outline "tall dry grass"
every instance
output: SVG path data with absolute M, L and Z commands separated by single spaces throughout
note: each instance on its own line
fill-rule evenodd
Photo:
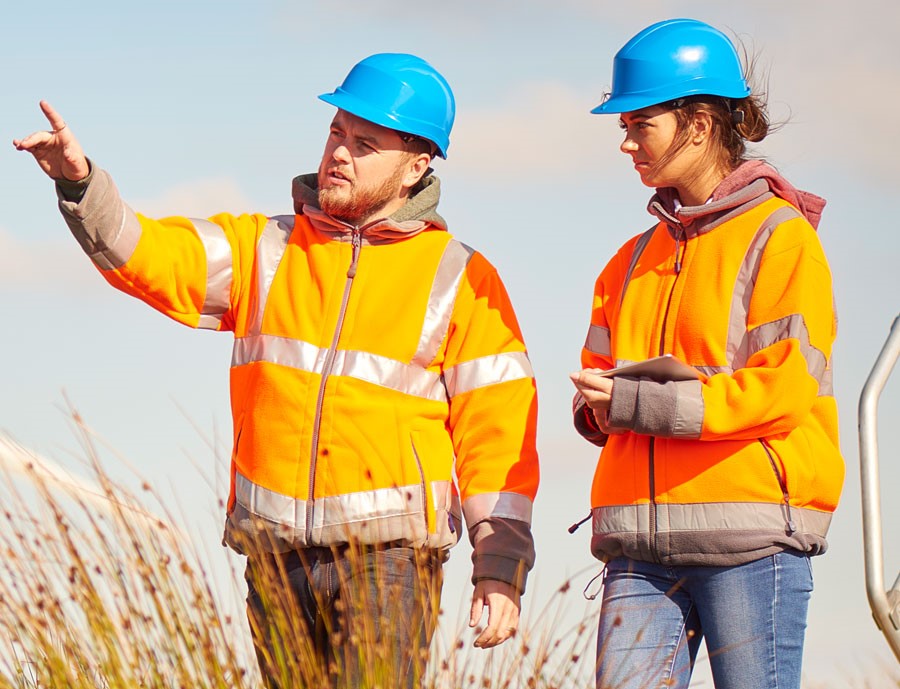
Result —
M 211 575 L 205 559 L 150 484 L 134 492 L 113 481 L 102 467 L 91 436 L 75 415 L 93 481 L 76 481 L 8 439 L 0 437 L 0 605 L 0 689 L 137 689 L 255 689 L 262 686 L 243 609 L 228 605 L 246 594 L 242 574 L 231 571 L 225 582 Z M 440 610 L 427 670 L 420 683 L 425 689 L 592 689 L 596 607 L 574 624 L 568 611 L 586 609 L 580 590 L 564 582 L 541 609 L 529 609 L 518 636 L 489 653 L 472 647 L 463 604 L 456 616 Z M 287 655 L 275 662 L 294 687 L 324 687 L 326 682 L 313 650 L 295 630 L 297 621 L 286 614 L 277 621 L 282 637 L 294 639 Z M 386 652 L 364 638 L 358 639 L 364 676 L 359 689 L 389 688 L 392 669 L 384 663 Z M 900 676 L 895 667 L 879 667 L 859 678 L 840 677 L 828 685 L 807 685 L 809 689 L 900 687 Z M 202 541 L 211 534 L 193 534 Z
M 137 494 L 114 482 L 102 467 L 90 434 L 76 417 L 93 481 L 77 481 L 61 475 L 54 466 L 7 439 L 0 438 L 0 465 L 5 467 L 0 493 L 0 689 L 254 688 L 262 686 L 243 609 L 236 615 L 227 603 L 244 597 L 242 574 L 232 572 L 227 585 L 215 584 L 194 544 L 168 513 L 153 487 L 145 483 Z M 566 600 L 572 593 L 566 584 L 515 638 L 492 652 L 472 648 L 464 614 L 454 620 L 441 609 L 422 686 L 428 689 L 484 688 L 515 689 L 555 689 L 592 686 L 593 622 L 564 628 Z M 294 639 L 287 656 L 275 660 L 296 687 L 324 687 L 326 680 L 314 660 L 315 652 L 295 630 L 298 621 L 285 614 L 278 619 L 282 637 Z M 385 665 L 384 651 L 360 639 L 362 688 L 389 687 L 393 669 Z

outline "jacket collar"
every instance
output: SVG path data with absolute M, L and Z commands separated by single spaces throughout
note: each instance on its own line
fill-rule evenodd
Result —
M 295 213 L 306 216 L 317 230 L 328 233 L 348 234 L 357 229 L 361 229 L 363 237 L 370 239 L 396 240 L 413 236 L 427 229 L 447 230 L 447 223 L 436 211 L 440 196 L 440 180 L 429 171 L 416 186 L 407 202 L 391 216 L 374 220 L 359 228 L 331 216 L 320 209 L 318 199 L 317 174 L 313 173 L 296 176 L 292 182 L 292 193 Z
M 750 160 L 741 164 L 717 186 L 707 203 L 696 206 L 680 206 L 674 188 L 659 188 L 648 204 L 648 211 L 670 226 L 670 230 L 683 229 L 689 237 L 705 233 L 729 219 L 774 196 L 784 199 L 794 206 L 803 214 L 813 227 L 817 228 L 825 202 L 823 198 L 795 188 L 770 165 L 760 160 Z

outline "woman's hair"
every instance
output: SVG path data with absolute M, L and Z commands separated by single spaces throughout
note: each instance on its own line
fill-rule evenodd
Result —
M 670 147 L 657 163 L 660 168 L 671 161 L 689 142 L 691 133 L 690 124 L 697 113 L 706 112 L 712 120 L 712 135 L 709 164 L 729 173 L 749 158 L 747 151 L 747 142 L 756 143 L 762 141 L 768 134 L 782 126 L 771 124 L 767 113 L 767 89 L 756 86 L 753 76 L 756 59 L 749 57 L 745 47 L 741 44 L 742 61 L 745 65 L 746 80 L 753 85 L 751 95 L 737 100 L 718 96 L 698 95 L 675 99 L 660 105 L 675 114 L 677 126 L 675 137 Z

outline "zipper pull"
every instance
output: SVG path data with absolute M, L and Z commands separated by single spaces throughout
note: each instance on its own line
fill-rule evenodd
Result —
M 587 516 L 583 519 L 575 523 L 568 528 L 568 533 L 572 534 L 582 525 L 586 522 L 590 520 L 592 516 L 592 514 L 590 511 Z
M 347 277 L 352 279 L 356 276 L 361 243 L 361 231 L 359 227 L 354 227 L 351 232 L 352 254 L 352 258 L 350 266 L 347 273 Z
M 684 233 L 684 229 L 680 228 L 675 240 L 676 245 L 675 250 L 675 271 L 676 275 L 680 274 L 682 266 L 682 261 L 681 242 L 683 241 Z

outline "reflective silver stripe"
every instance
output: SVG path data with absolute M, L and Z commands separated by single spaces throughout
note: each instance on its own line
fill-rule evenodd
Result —
M 799 341 L 801 353 L 806 360 L 809 374 L 821 384 L 827 367 L 827 360 L 823 352 L 813 346 L 810 342 L 808 330 L 802 315 L 794 314 L 754 328 L 749 335 L 749 350 L 750 354 L 758 352 L 778 342 L 788 339 L 795 339 Z
M 318 372 L 322 371 L 327 350 L 296 339 L 267 335 L 256 335 L 236 339 L 234 343 L 231 366 L 236 367 L 256 362 L 266 362 L 285 366 L 311 372 Z
M 821 379 L 819 381 L 819 396 L 834 396 L 833 387 L 833 370 L 829 366 L 824 372 Z
M 246 508 L 249 513 L 292 528 L 303 528 L 306 522 L 307 504 L 305 500 L 294 498 L 263 488 L 244 476 L 240 472 L 236 472 L 234 481 L 235 497 L 236 501 Z
M 610 329 L 606 327 L 595 325 L 590 325 L 584 347 L 592 353 L 601 356 L 611 356 L 611 348 Z
M 524 495 L 508 492 L 492 492 L 473 495 L 464 500 L 462 507 L 466 522 L 470 529 L 482 520 L 494 517 L 512 519 L 531 524 L 533 504 L 532 500 Z
M 652 238 L 655 231 L 659 225 L 655 225 L 642 234 L 637 241 L 633 250 L 629 265 L 623 281 L 622 291 L 620 297 L 620 306 L 624 301 L 625 294 L 633 272 L 641 255 Z
M 681 504 L 655 503 L 657 530 L 661 532 L 707 532 L 769 529 L 783 531 L 785 524 L 785 505 L 777 503 L 754 503 L 731 502 L 727 503 Z M 621 533 L 647 533 L 650 527 L 650 504 L 599 507 L 593 509 L 593 534 L 598 535 Z M 830 513 L 791 506 L 791 514 L 799 533 L 825 536 L 832 518 Z
M 337 350 L 334 355 L 334 360 L 329 374 L 351 377 L 417 397 L 446 402 L 447 392 L 438 374 L 415 366 L 409 366 L 395 360 L 365 352 Z M 256 362 L 267 362 L 322 375 L 329 350 L 300 340 L 269 335 L 256 335 L 235 339 L 232 358 L 232 368 Z
M 235 476 L 235 499 L 240 508 L 251 517 L 258 517 L 283 527 L 276 534 L 281 537 L 288 536 L 294 545 L 307 545 L 345 543 L 352 538 L 365 543 L 382 543 L 394 541 L 403 541 L 436 547 L 452 545 L 456 538 L 450 525 L 451 515 L 458 513 L 458 504 L 449 481 L 434 481 L 430 486 L 435 508 L 436 532 L 428 535 L 426 517 L 422 508 L 425 503 L 422 484 L 386 488 L 356 492 L 316 499 L 314 503 L 312 531 L 307 533 L 308 501 L 292 497 L 264 488 L 237 472 Z
M 488 356 L 465 362 L 447 369 L 444 373 L 446 388 L 451 398 L 480 387 L 526 378 L 533 378 L 534 374 L 526 352 L 508 352 Z
M 700 438 L 702 432 L 705 407 L 702 392 L 702 384 L 697 379 L 688 381 L 673 382 L 676 389 L 674 402 L 675 416 L 673 427 L 673 436 L 677 438 Z
M 256 257 L 257 261 L 257 288 L 255 296 L 256 302 L 248 335 L 260 334 L 263 315 L 273 279 L 284 253 L 294 226 L 295 216 L 274 216 L 269 219 L 258 241 Z
M 447 333 L 459 285 L 469 261 L 474 253 L 473 249 L 456 240 L 451 240 L 446 247 L 436 270 L 427 306 L 421 334 L 412 363 L 424 368 L 433 362 Z
M 111 270 L 118 269 L 130 260 L 142 235 L 143 229 L 134 211 L 119 198 L 115 200 L 121 205 L 122 213 L 120 221 L 114 237 L 98 252 L 89 254 L 92 261 L 102 270 Z M 87 221 L 82 221 L 86 225 Z
M 233 263 L 231 246 L 222 228 L 218 225 L 209 221 L 200 219 L 191 219 L 198 236 L 202 243 L 206 254 L 207 272 L 206 294 L 198 326 L 200 328 L 218 330 L 223 317 L 231 305 L 231 289 L 233 278 Z
M 785 206 L 774 211 L 763 221 L 750 243 L 737 275 L 731 305 L 726 346 L 726 358 L 733 370 L 745 367 L 750 355 L 748 337 L 748 314 L 754 287 L 760 267 L 763 252 L 769 239 L 780 223 L 799 216 L 799 212 L 791 206 Z

